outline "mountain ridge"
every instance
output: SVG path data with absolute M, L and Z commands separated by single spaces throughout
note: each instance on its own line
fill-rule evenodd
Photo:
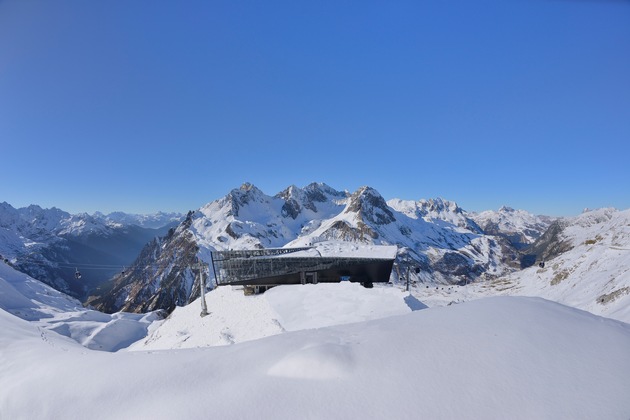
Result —
M 164 235 L 169 227 L 180 219 L 176 214 L 164 213 L 153 215 L 126 215 L 126 219 L 122 221 L 123 213 L 117 213 L 118 220 L 114 220 L 111 215 L 79 213 L 71 214 L 57 208 L 45 209 L 37 205 L 32 205 L 22 208 L 14 208 L 4 201 L 0 206 L 0 256 L 15 268 L 36 278 L 51 286 L 76 298 L 84 298 L 90 289 L 108 280 L 119 268 L 132 262 L 144 245 L 154 237 Z M 157 228 L 147 228 L 147 219 L 149 224 L 161 226 Z M 79 270 L 82 274 L 80 280 L 74 275 Z
M 303 188 L 292 185 L 271 197 L 250 183 L 245 183 L 238 188 L 190 213 L 187 218 L 169 237 L 159 244 L 153 244 L 154 253 L 144 252 L 144 255 L 164 255 L 160 258 L 138 260 L 132 265 L 158 267 L 189 267 L 191 273 L 197 257 L 208 266 L 205 274 L 211 285 L 213 274 L 209 269 L 211 263 L 210 252 L 217 250 L 304 246 L 323 240 L 344 241 L 380 245 L 398 245 L 405 258 L 397 261 L 392 279 L 395 283 L 399 281 L 410 266 L 418 267 L 420 272 L 412 275 L 413 281 L 442 284 L 469 283 L 482 276 L 497 277 L 518 266 L 519 253 L 503 237 L 486 235 L 472 218 L 454 202 L 440 199 L 422 200 L 413 205 L 402 200 L 386 201 L 375 189 L 368 186 L 360 187 L 353 193 L 338 191 L 322 183 L 312 183 Z M 128 310 L 137 311 L 159 309 L 173 310 L 170 303 L 168 307 L 146 306 L 147 301 L 155 302 L 157 290 L 170 294 L 169 301 L 181 306 L 198 294 L 197 287 L 190 289 L 191 280 L 180 273 L 166 285 L 141 276 L 132 277 L 136 271 L 130 269 L 123 277 L 117 276 L 112 291 L 117 297 L 95 296 L 89 302 L 102 311 Z M 181 252 L 174 260 L 163 251 L 170 247 L 169 242 L 181 242 L 187 250 L 195 250 L 195 256 Z M 137 282 L 134 291 L 120 285 Z M 111 305 L 111 302 L 125 302 L 124 305 Z M 192 283 L 199 284 L 196 276 Z

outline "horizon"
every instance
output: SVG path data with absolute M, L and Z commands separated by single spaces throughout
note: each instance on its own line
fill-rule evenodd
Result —
M 221 197 L 247 180 L 271 196 L 294 184 L 302 187 L 314 181 L 352 192 L 367 184 L 387 199 L 415 200 L 442 197 L 471 212 L 499 209 L 503 205 L 541 215 L 573 216 L 588 208 L 630 208 L 628 157 L 630 150 L 630 2 L 556 1 L 547 0 L 420 3 L 410 1 L 321 4 L 240 2 L 212 3 L 194 0 L 183 5 L 164 1 L 108 2 L 7 0 L 0 2 L 0 64 L 0 199 L 17 208 L 34 204 L 75 213 L 114 212 L 148 214 L 160 211 L 185 213 Z
M 246 181 L 239 186 L 233 188 L 219 197 L 207 201 L 194 208 L 190 208 L 185 210 L 169 210 L 159 209 L 145 213 L 121 210 L 117 210 L 105 211 L 97 209 L 89 211 L 74 211 L 55 205 L 43 205 L 39 203 L 31 203 L 24 205 L 16 205 L 5 200 L 3 202 L 11 206 L 16 209 L 22 208 L 26 208 L 32 205 L 38 206 L 45 210 L 56 209 L 75 215 L 78 214 L 85 214 L 92 215 L 99 213 L 106 215 L 119 212 L 120 213 L 140 215 L 149 215 L 159 213 L 176 213 L 185 214 L 190 211 L 197 211 L 202 207 L 214 201 L 221 199 L 234 189 L 238 189 L 246 183 L 254 186 L 268 196 L 273 197 L 291 186 L 295 186 L 295 184 L 291 184 L 274 193 L 270 193 L 258 187 L 258 185 Z M 398 199 L 406 201 L 413 201 L 417 202 L 423 200 L 442 199 L 442 200 L 456 203 L 461 209 L 469 213 L 479 213 L 485 211 L 497 211 L 504 207 L 526 211 L 537 216 L 562 217 L 571 217 L 586 212 L 606 208 L 612 208 L 609 206 L 591 208 L 585 207 L 579 213 L 568 215 L 557 215 L 533 212 L 525 208 L 520 208 L 514 207 L 508 204 L 504 204 L 498 207 L 478 210 L 472 210 L 462 206 L 460 202 L 443 197 L 424 197 L 416 199 L 410 199 L 398 197 L 387 197 L 383 196 L 386 202 L 393 199 Z M 362 185 L 354 190 L 344 189 L 338 189 L 328 184 L 324 183 L 337 191 L 345 192 L 351 194 L 363 187 Z M 618 211 L 622 211 L 627 209 L 612 207 Z M 297 187 L 303 189 L 309 184 Z

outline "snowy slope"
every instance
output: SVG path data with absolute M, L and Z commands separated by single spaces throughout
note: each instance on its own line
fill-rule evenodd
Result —
M 630 210 L 600 209 L 586 212 L 579 216 L 556 222 L 553 235 L 546 234 L 539 239 L 544 245 L 534 247 L 543 255 L 558 255 L 553 258 L 545 261 L 544 268 L 537 265 L 510 274 L 506 276 L 470 284 L 464 287 L 429 287 L 419 286 L 412 289 L 413 295 L 432 307 L 498 295 L 529 296 L 541 297 L 600 315 L 630 323 Z
M 156 313 L 139 315 L 135 314 L 121 313 L 111 315 L 84 308 L 80 302 L 22 273 L 16 271 L 4 263 L 0 261 L 0 308 L 18 317 L 29 321 L 41 331 L 53 331 L 73 339 L 87 348 L 106 351 L 117 351 L 146 336 L 149 325 L 158 318 Z
M 622 320 L 630 323 L 630 210 L 601 209 L 587 212 L 563 222 L 564 227 L 557 240 L 570 249 L 552 260 L 545 262 L 544 268 L 536 266 L 514 273 L 502 280 L 499 285 L 493 285 L 493 290 L 503 293 L 531 296 L 539 296 L 605 316 Z
M 367 289 L 357 284 L 345 282 L 338 284 L 297 285 L 278 286 L 260 295 L 245 296 L 241 287 L 220 287 L 206 294 L 206 302 L 210 313 L 205 317 L 200 317 L 201 304 L 199 299 L 184 307 L 179 307 L 165 320 L 153 326 L 148 337 L 129 347 L 134 350 L 149 350 L 203 347 L 238 343 L 278 334 L 288 331 L 295 331 L 383 318 L 425 308 L 425 306 L 407 293 L 391 287 Z
M 95 419 L 146 418 L 230 418 L 249 419 L 314 418 L 338 419 L 359 418 L 413 419 L 417 418 L 552 419 L 627 419 L 630 415 L 630 326 L 540 299 L 497 297 L 444 308 L 429 309 L 398 316 L 352 324 L 292 332 L 229 346 L 165 351 L 104 353 L 90 351 L 51 331 L 45 331 L 0 309 L 0 413 L 7 419 L 49 418 L 53 419 L 89 417 Z

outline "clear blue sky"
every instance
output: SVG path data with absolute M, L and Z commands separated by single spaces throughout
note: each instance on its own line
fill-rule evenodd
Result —
M 630 208 L 630 0 L 596 0 L 302 1 L 170 1 L 0 0 L 0 199 L 18 208 L 32 203 L 74 212 L 113 211 L 142 212 L 194 210 L 248 181 L 272 196 L 288 186 L 322 181 L 337 189 L 353 191 L 364 184 L 375 188 L 386 198 L 414 199 L 440 197 L 456 201 L 466 210 L 496 209 L 503 204 L 540 214 L 573 215 L 588 207 Z

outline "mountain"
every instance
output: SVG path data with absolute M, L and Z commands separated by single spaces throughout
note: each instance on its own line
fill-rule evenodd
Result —
M 245 183 L 239 188 L 187 215 L 186 219 L 175 229 L 170 230 L 168 235 L 147 245 L 126 272 L 113 278 L 111 287 L 98 289 L 88 298 L 87 303 L 97 309 L 107 312 L 123 310 L 134 312 L 161 309 L 172 311 L 176 305 L 182 306 L 199 295 L 199 277 L 198 256 L 204 264 L 205 283 L 212 283 L 209 278 L 213 274 L 209 268 L 211 263 L 210 252 L 216 250 L 280 247 L 295 239 L 306 225 L 315 221 L 317 216 L 328 217 L 344 207 L 340 204 L 336 204 L 334 200 L 345 199 L 346 194 L 334 190 L 324 184 L 313 184 L 301 190 L 293 186 L 273 197 L 265 194 L 252 184 Z
M 441 199 L 417 202 L 398 200 L 385 201 L 375 189 L 368 187 L 363 187 L 348 197 L 345 208 L 334 217 L 321 223 L 318 228 L 294 241 L 290 245 L 301 246 L 320 239 L 364 242 L 378 244 L 394 244 L 400 247 L 400 260 L 395 269 L 395 281 L 403 277 L 408 267 L 420 267 L 420 274 L 412 273 L 413 281 L 428 282 L 442 284 L 471 282 L 480 276 L 497 276 L 502 274 L 508 267 L 500 262 L 517 258 L 516 253 L 512 250 L 499 238 L 484 235 L 475 223 L 454 203 L 446 202 Z
M 140 254 L 129 268 L 115 276 L 111 283 L 95 290 L 93 295 L 87 298 L 86 304 L 99 310 L 111 312 L 123 311 L 132 312 L 145 312 L 162 309 L 170 313 L 176 306 L 183 306 L 199 296 L 200 270 L 208 270 L 199 266 L 197 255 L 199 249 L 190 231 L 193 212 L 189 212 L 184 221 L 176 228 L 171 228 L 165 237 L 154 239 L 143 248 Z
M 123 310 L 134 312 L 159 309 L 171 310 L 177 305 L 183 305 L 198 295 L 197 256 L 207 267 L 211 265 L 210 252 L 214 250 L 307 246 L 324 241 L 343 241 L 382 245 L 397 245 L 401 248 L 392 278 L 394 282 L 404 281 L 409 271 L 412 283 L 423 282 L 434 284 L 464 284 L 480 278 L 494 278 L 507 273 L 519 265 L 520 254 L 505 238 L 486 234 L 472 218 L 455 203 L 440 199 L 414 201 L 392 200 L 388 202 L 372 187 L 363 187 L 352 193 L 338 191 L 324 184 L 313 183 L 303 188 L 292 186 L 273 196 L 267 195 L 252 184 L 246 183 L 239 188 L 189 214 L 184 222 L 165 237 L 146 246 L 138 258 L 125 273 L 114 278 L 111 288 L 97 290 L 88 302 L 96 308 L 108 312 Z M 212 284 L 213 273 L 205 267 L 207 283 Z
M 627 418 L 630 408 L 627 392 L 630 387 L 630 249 L 630 210 L 600 209 L 557 221 L 528 249 L 543 266 L 536 265 L 498 277 L 483 275 L 471 284 L 436 287 L 413 287 L 407 295 L 394 285 L 365 289 L 350 283 L 278 287 L 258 296 L 243 296 L 241 290 L 227 286 L 206 293 L 211 314 L 199 318 L 199 299 L 176 309 L 167 319 L 156 322 L 157 314 L 105 314 L 81 307 L 81 303 L 0 262 L 0 411 L 8 418 L 78 417 L 90 411 L 100 418 L 187 416 L 191 417 L 294 418 L 351 418 L 355 417 L 430 418 Z M 296 217 L 282 213 L 282 197 L 268 197 L 247 186 L 240 198 L 237 218 L 212 223 L 201 211 L 190 212 L 179 226 L 143 249 L 144 276 L 161 275 L 167 302 L 176 277 L 194 281 L 197 274 L 178 264 L 200 269 L 195 257 L 209 251 L 199 240 L 204 232 L 219 232 L 235 221 L 243 223 L 238 237 L 227 240 L 258 240 L 260 245 L 277 237 L 251 236 L 249 231 L 261 234 L 259 224 L 278 219 L 273 211 L 248 225 L 241 218 L 250 205 L 277 208 L 281 217 L 298 220 L 308 212 L 322 212 L 327 202 L 314 202 L 317 210 L 304 209 L 297 198 Z M 325 240 L 320 235 L 351 234 L 356 242 L 375 243 L 410 221 L 372 189 L 362 188 L 331 204 L 342 208 L 329 227 L 329 219 L 317 221 L 305 237 L 298 231 L 294 240 Z M 468 213 L 442 200 L 444 210 L 433 214 L 410 211 L 406 215 L 433 236 L 441 232 L 436 226 L 448 228 L 443 234 L 455 245 L 455 232 L 486 236 L 466 228 Z M 464 298 L 462 304 L 427 308 L 413 296 L 453 297 L 452 293 Z M 249 392 L 249 404 L 241 404 L 243 383 L 253 390 L 274 389 L 274 399 L 264 392 Z M 570 306 L 539 298 L 489 295 L 544 296 Z M 422 208 L 421 204 L 406 203 L 405 209 Z M 477 243 L 475 237 L 461 249 Z M 339 231 L 336 222 L 347 223 Z
M 32 276 L 55 288 L 78 298 L 84 298 L 89 290 L 108 280 L 114 274 L 133 261 L 145 244 L 155 237 L 166 234 L 168 225 L 157 229 L 143 227 L 133 224 L 124 224 L 105 217 L 101 215 L 71 214 L 56 208 L 44 209 L 35 205 L 17 209 L 5 202 L 0 204 L 0 255 L 17 269 Z M 164 221 L 171 224 L 173 216 L 169 216 Z M 77 279 L 74 273 L 79 270 L 82 278 Z
M 503 205 L 497 212 L 491 210 L 478 213 L 471 213 L 470 217 L 480 226 L 484 233 L 492 235 L 501 236 L 508 240 L 513 246 L 520 250 L 526 248 L 539 238 L 548 228 L 555 219 L 548 216 L 537 216 L 523 210 L 517 210 Z
M 528 250 L 538 263 L 543 262 L 543 266 L 537 265 L 512 273 L 493 284 L 493 293 L 538 296 L 605 316 L 630 322 L 630 210 L 622 211 L 606 208 L 586 212 L 578 216 L 567 218 L 554 222 L 545 234 L 538 239 Z
M 114 224 L 127 225 L 133 225 L 145 228 L 154 229 L 158 229 L 166 227 L 173 227 L 177 225 L 182 221 L 183 217 L 182 213 L 170 212 L 159 212 L 152 214 L 130 214 L 122 212 L 113 212 L 106 215 L 100 212 L 96 212 L 92 216 L 99 219 L 110 225 Z

